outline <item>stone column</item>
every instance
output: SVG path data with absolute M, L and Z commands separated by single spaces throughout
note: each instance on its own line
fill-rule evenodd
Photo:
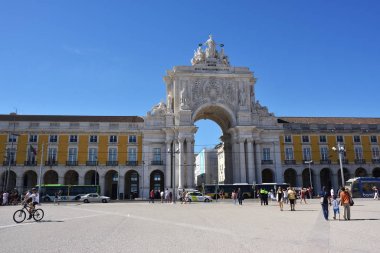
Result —
M 248 183 L 251 184 L 254 182 L 256 182 L 256 178 L 254 168 L 254 160 L 253 145 L 253 141 L 252 139 L 248 139 L 247 142 L 247 150 L 248 162 L 248 166 L 247 171 L 248 169 Z
M 166 143 L 166 159 L 165 176 L 165 188 L 170 188 L 171 184 L 171 181 L 172 171 L 171 171 L 173 159 L 172 154 L 174 155 L 175 150 L 173 150 L 171 148 L 171 143 L 172 142 L 168 141 Z M 174 147 L 172 148 L 174 149 Z
M 245 149 L 244 144 L 245 140 L 244 139 L 240 139 L 239 142 L 239 152 L 240 170 L 240 183 L 247 183 L 246 172 L 245 154 Z
M 118 183 L 119 193 L 119 196 L 121 192 L 123 196 L 123 198 L 125 198 L 125 192 L 124 194 L 125 184 L 125 179 L 124 175 L 122 175 L 121 171 L 120 174 Z
M 178 173 L 178 188 L 183 188 L 184 176 L 184 171 L 183 173 L 184 167 L 184 158 L 183 160 L 184 152 L 184 140 L 180 139 L 179 142 L 179 152 L 178 157 L 179 155 Z
M 85 176 L 83 175 L 79 175 L 78 178 L 78 184 L 81 185 L 85 185 Z
M 104 195 L 105 191 L 105 177 L 106 176 L 102 175 L 100 176 L 99 177 L 100 194 L 103 195 Z
M 290 185 L 293 187 L 297 187 L 295 186 L 302 187 L 303 187 L 302 175 L 302 171 L 301 174 L 297 173 L 296 180 L 296 185 Z M 287 181 L 286 183 L 288 183 Z
M 19 193 L 22 193 L 24 189 L 23 188 L 23 177 L 17 176 L 16 179 L 16 187 Z
M 283 173 L 281 159 L 280 143 L 277 141 L 276 140 L 273 144 L 273 149 L 274 165 L 276 176 L 276 182 L 279 183 L 283 183 L 284 179 L 283 177 Z
M 187 170 L 186 177 L 186 184 L 188 188 L 193 188 L 194 186 L 194 158 L 193 151 L 194 153 L 193 146 L 193 140 L 187 140 L 187 148 L 186 146 L 187 152 L 187 163 L 186 172 Z
M 58 184 L 64 184 L 64 176 L 59 175 L 58 178 Z
M 239 160 L 239 145 L 236 140 L 233 140 L 232 148 L 233 168 L 233 183 L 239 183 L 240 181 L 240 177 Z
M 256 169 L 257 173 L 257 183 L 262 183 L 262 166 L 261 162 L 262 158 L 261 143 L 256 143 L 256 153 L 255 155 L 257 167 Z

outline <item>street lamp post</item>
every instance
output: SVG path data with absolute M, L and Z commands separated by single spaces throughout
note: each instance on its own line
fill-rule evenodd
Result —
M 309 172 L 310 187 L 313 189 L 312 181 L 311 170 L 311 163 L 313 163 L 313 160 L 309 160 L 311 161 L 305 161 L 305 164 L 308 164 Z
M 344 182 L 343 165 L 342 162 L 343 156 L 345 152 L 345 150 L 344 146 L 340 143 L 338 143 L 336 148 L 335 146 L 333 147 L 332 148 L 333 151 L 337 151 L 339 156 L 340 169 L 341 173 L 341 180 L 342 184 L 341 186 L 343 187 L 345 185 Z
M 38 191 L 38 195 L 40 196 L 41 189 L 42 173 L 43 159 L 44 147 L 44 143 L 42 143 L 41 156 L 40 166 L 39 171 L 38 186 L 39 184 Z
M 175 154 L 180 152 L 178 151 L 180 150 L 173 151 L 174 146 L 173 148 L 169 149 L 168 152 L 169 154 L 170 152 L 171 160 L 172 177 L 173 194 L 173 203 L 176 203 L 176 192 L 175 187 L 176 189 L 175 170 Z

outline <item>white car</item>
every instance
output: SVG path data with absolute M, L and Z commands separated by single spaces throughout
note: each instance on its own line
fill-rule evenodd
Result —
M 209 196 L 203 195 L 202 193 L 198 192 L 189 192 L 188 195 L 188 201 L 191 202 L 211 202 L 212 200 L 213 199 Z
M 80 201 L 83 201 L 85 203 L 95 202 L 99 202 L 106 203 L 110 201 L 110 197 L 105 196 L 101 196 L 97 193 L 92 193 L 88 194 L 81 196 Z

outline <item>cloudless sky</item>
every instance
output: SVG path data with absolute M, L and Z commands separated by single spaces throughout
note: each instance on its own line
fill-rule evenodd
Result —
M 190 60 L 198 44 L 205 41 L 211 32 L 216 42 L 225 44 L 225 53 L 229 56 L 231 65 L 249 67 L 258 79 L 255 87 L 257 99 L 277 116 L 332 116 L 379 117 L 380 83 L 380 1 L 374 0 L 351 1 L 347 0 L 321 0 L 317 1 L 291 0 L 203 1 L 199 0 L 185 1 L 135 1 L 97 0 L 85 1 L 71 0 L 41 1 L 26 0 L 22 1 L 0 1 L 0 114 L 7 114 L 16 110 L 20 114 L 97 115 L 132 115 L 145 116 L 152 106 L 165 99 L 165 85 L 163 81 L 166 71 L 178 65 L 190 65 Z M 216 144 L 221 130 L 213 123 L 202 120 L 197 122 L 199 129 L 196 142 L 197 147 Z

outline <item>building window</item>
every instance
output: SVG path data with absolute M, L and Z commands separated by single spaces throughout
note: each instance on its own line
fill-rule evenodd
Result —
M 360 136 L 354 135 L 356 136 L 353 136 L 354 143 L 360 143 Z
M 109 138 L 109 142 L 112 143 L 117 143 L 117 136 L 115 135 L 111 135 Z
M 13 142 L 14 143 L 18 142 L 17 141 L 17 136 L 13 134 L 10 134 L 8 137 L 8 142 L 11 143 Z
M 69 141 L 71 142 L 69 143 L 77 143 L 77 135 L 70 135 Z
M 285 135 L 284 138 L 285 143 L 291 143 L 292 141 L 291 135 Z
M 285 160 L 294 160 L 293 152 L 293 148 L 287 147 L 285 150 Z
M 108 161 L 117 161 L 117 148 L 109 148 L 108 159 Z
M 271 160 L 270 153 L 270 148 L 263 148 L 263 160 L 264 160 L 268 161 L 266 160 Z
M 310 147 L 307 147 L 303 148 L 303 159 L 307 161 L 310 161 L 311 159 L 311 151 Z
M 380 157 L 379 147 L 372 147 L 372 158 L 375 159 L 379 159 Z
M 339 135 L 337 137 L 336 135 L 336 139 L 338 143 L 343 143 L 343 136 Z
M 371 136 L 370 139 L 371 143 L 377 143 L 377 136 Z
M 6 153 L 7 162 L 11 161 L 9 162 L 13 163 L 15 162 L 16 151 L 16 148 L 7 148 L 6 152 L 7 154 Z
M 362 147 L 355 147 L 355 159 L 359 160 L 363 159 L 363 154 Z
M 76 162 L 77 160 L 77 148 L 69 148 L 69 154 L 68 158 L 70 162 Z
M 329 156 L 329 154 L 328 147 L 322 147 L 320 148 L 321 156 L 321 160 L 325 160 L 324 161 L 328 160 Z
M 31 145 L 30 145 L 29 149 L 28 147 L 27 161 L 31 163 L 37 162 L 36 161 L 36 157 L 37 155 L 36 148 Z
M 50 135 L 49 140 L 50 143 L 56 143 L 58 138 L 57 135 Z
M 97 148 L 89 148 L 89 161 L 92 162 L 96 162 L 98 158 L 97 155 L 98 154 L 97 150 L 98 152 Z
M 48 151 L 48 161 L 53 162 L 57 161 L 57 148 L 49 148 Z
M 30 135 L 29 138 L 29 142 L 34 143 L 38 142 L 37 141 L 37 135 Z
M 302 142 L 305 143 L 309 143 L 309 136 L 302 136 Z
M 136 143 L 137 141 L 136 135 L 129 135 L 129 143 Z
M 137 161 L 137 152 L 136 148 L 128 148 L 128 160 L 129 162 L 133 162 Z
M 161 161 L 161 149 L 159 148 L 153 148 L 153 161 Z
M 321 144 L 322 143 L 326 143 L 327 142 L 326 137 L 325 135 L 318 136 L 321 137 L 319 139 Z
M 95 135 L 90 135 L 90 143 L 97 143 L 98 138 L 97 137 L 99 136 Z

